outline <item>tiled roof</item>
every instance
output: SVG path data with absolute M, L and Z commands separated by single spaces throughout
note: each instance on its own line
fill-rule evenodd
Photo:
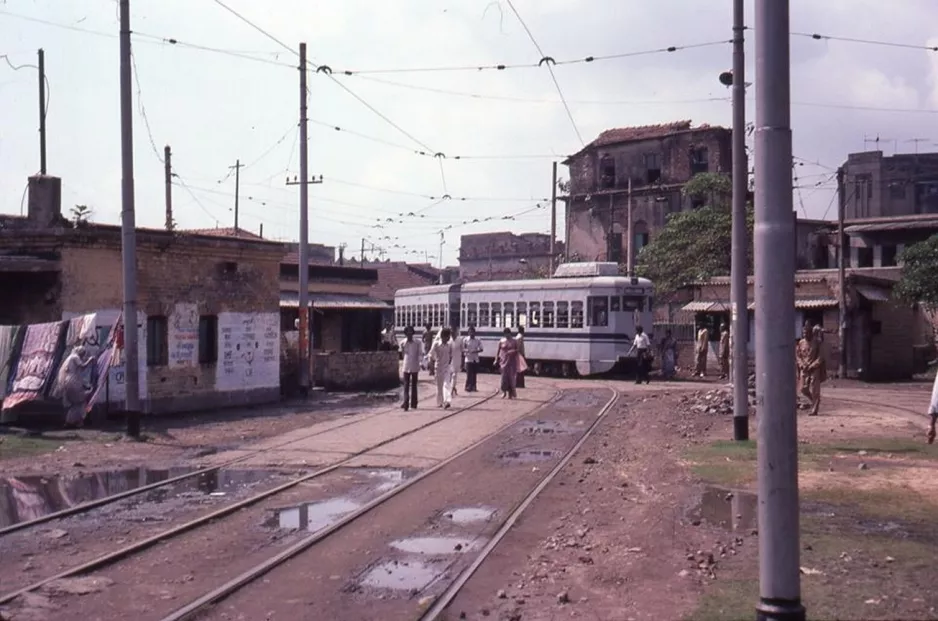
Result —
M 231 226 L 226 228 L 193 229 L 181 231 L 183 233 L 219 237 L 229 237 L 259 240 L 265 239 L 259 235 L 241 228 L 236 229 Z
M 710 125 L 702 125 L 692 129 L 691 120 L 682 120 L 668 123 L 653 125 L 613 128 L 603 131 L 598 137 L 588 144 L 586 148 L 593 148 L 626 142 L 659 138 L 678 132 L 687 131 L 693 129 L 708 129 Z

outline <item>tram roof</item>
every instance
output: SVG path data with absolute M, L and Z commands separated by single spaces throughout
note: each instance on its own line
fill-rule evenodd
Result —
M 521 289 L 527 290 L 536 289 L 557 290 L 578 288 L 601 287 L 652 287 L 651 281 L 644 278 L 631 278 L 623 276 L 600 276 L 596 277 L 560 278 L 500 281 L 484 281 L 464 284 L 461 289 L 465 292 L 499 291 Z
M 402 296 L 435 295 L 433 294 L 447 294 L 453 292 L 458 292 L 460 285 L 458 284 L 446 284 L 442 285 L 435 285 L 420 287 L 400 289 L 396 292 L 395 297 Z

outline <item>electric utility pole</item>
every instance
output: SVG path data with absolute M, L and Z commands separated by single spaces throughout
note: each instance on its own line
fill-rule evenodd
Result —
M 736 441 L 749 440 L 748 393 L 748 338 L 749 332 L 748 307 L 748 242 L 746 198 L 748 187 L 748 170 L 746 152 L 745 68 L 744 33 L 744 0 L 734 0 L 733 9 L 732 125 L 732 209 L 731 296 L 733 348 L 733 391 L 734 437 Z
M 240 169 L 243 167 L 240 163 L 239 158 L 234 166 L 229 166 L 229 169 L 234 169 L 235 173 L 235 192 L 234 215 L 234 226 L 235 234 L 237 234 L 239 227 L 239 197 L 240 183 L 239 179 L 240 175 Z
M 40 135 L 40 174 L 44 176 L 47 172 L 46 128 L 46 84 L 44 54 L 44 50 L 40 48 L 38 52 L 39 93 L 40 121 L 39 131 Z
M 140 436 L 139 362 L 137 302 L 135 213 L 134 196 L 133 127 L 131 41 L 129 0 L 119 0 L 120 26 L 119 40 L 120 62 L 120 101 L 122 177 L 121 214 L 124 347 L 127 433 L 132 439 Z
M 300 390 L 306 397 L 310 384 L 310 359 L 309 294 L 308 290 L 309 266 L 308 227 L 308 165 L 307 70 L 306 43 L 299 44 L 300 103 L 300 216 L 298 276 L 299 350 L 299 382 Z
M 165 227 L 167 231 L 171 231 L 175 228 L 173 220 L 172 203 L 172 182 L 171 147 L 167 144 L 164 148 L 164 173 L 165 195 Z
M 626 246 L 627 250 L 627 275 L 631 278 L 634 274 L 633 239 L 634 235 L 633 230 L 633 213 L 632 190 L 632 180 L 630 175 L 628 180 L 627 193 L 627 242 Z
M 850 249 L 844 230 L 845 224 L 846 197 L 845 188 L 845 171 L 843 167 L 839 167 L 837 171 L 838 213 L 838 252 L 839 312 L 838 333 L 840 345 L 838 376 L 842 379 L 846 377 L 847 359 L 847 351 L 845 339 L 847 317 L 846 300 L 846 276 L 845 271 Z
M 556 208 L 557 196 L 557 163 L 555 160 L 552 164 L 552 184 L 551 207 L 550 240 L 549 249 L 549 277 L 553 278 L 555 270 L 555 262 L 556 252 L 555 247 L 557 216 Z
M 792 188 L 792 141 L 790 104 L 790 0 L 757 0 L 755 4 L 756 98 L 756 172 L 755 280 L 756 358 L 759 389 L 758 463 L 760 600 L 756 609 L 759 621 L 805 621 L 806 613 L 800 598 L 800 568 L 797 411 L 793 328 L 795 324 L 794 299 L 795 248 Z

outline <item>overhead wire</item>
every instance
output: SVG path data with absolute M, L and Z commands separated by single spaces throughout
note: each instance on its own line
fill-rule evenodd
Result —
M 38 65 L 26 63 L 18 65 L 14 65 L 8 54 L 0 54 L 0 59 L 3 59 L 5 62 L 14 72 L 24 68 L 31 68 L 38 71 L 39 69 Z M 43 112 L 46 117 L 48 115 L 51 97 L 51 86 L 47 75 L 43 75 L 44 86 L 46 93 L 46 104 Z
M 538 64 L 543 64 L 547 69 L 553 82 L 570 122 L 578 139 L 582 145 L 586 144 L 581 134 L 555 74 L 552 65 L 557 63 L 555 60 L 544 53 L 541 47 L 521 15 L 516 8 L 511 0 L 507 0 L 508 5 L 524 29 L 532 43 L 540 55 L 541 59 Z
M 154 154 L 160 163 L 164 163 L 164 158 L 157 147 L 149 120 L 143 100 L 142 94 L 142 90 L 134 52 L 131 50 L 130 56 L 135 84 L 137 88 L 137 100 L 138 110 L 142 117 L 149 141 L 150 146 Z
M 834 41 L 890 47 L 922 50 L 934 52 L 938 52 L 938 46 L 935 46 L 888 41 L 876 40 L 848 37 L 828 35 L 818 33 L 796 32 L 790 32 L 791 36 L 810 38 L 814 40 Z

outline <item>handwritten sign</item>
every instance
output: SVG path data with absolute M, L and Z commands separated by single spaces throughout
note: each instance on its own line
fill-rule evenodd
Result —
M 199 315 L 197 305 L 185 303 L 176 304 L 172 314 L 169 319 L 168 342 L 169 365 L 174 368 L 198 366 L 199 350 Z
M 280 342 L 279 317 L 277 313 L 223 313 L 218 316 L 219 334 L 219 361 L 216 378 L 216 389 L 222 391 L 249 390 L 253 389 L 279 387 Z

